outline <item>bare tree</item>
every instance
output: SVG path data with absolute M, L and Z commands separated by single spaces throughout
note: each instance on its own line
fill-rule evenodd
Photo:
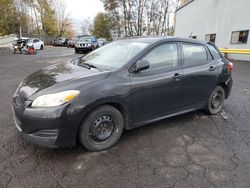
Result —
M 135 35 L 165 35 L 170 33 L 169 31 L 172 26 L 173 28 L 173 23 L 172 19 L 176 8 L 179 3 L 179 0 L 101 0 L 104 4 L 105 9 L 111 17 L 115 18 L 115 13 L 117 18 L 120 18 L 115 23 L 120 26 L 120 30 L 123 31 L 123 35 L 127 36 L 128 35 L 132 36 Z M 117 30 L 117 26 L 112 28 Z
M 84 34 L 90 34 L 92 31 L 93 26 L 93 22 L 90 18 L 89 16 L 88 18 L 84 19 L 81 24 L 81 32 Z
M 57 32 L 57 36 L 62 36 L 66 34 L 67 29 L 69 29 L 69 26 L 72 26 L 72 22 L 71 19 L 67 13 L 66 8 L 65 2 L 61 0 L 54 0 L 53 3 L 55 8 L 55 14 L 57 22 L 56 21 Z

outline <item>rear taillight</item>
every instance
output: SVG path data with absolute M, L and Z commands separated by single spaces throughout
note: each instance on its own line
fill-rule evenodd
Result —
M 229 73 L 232 73 L 233 67 L 233 63 L 231 62 L 229 62 L 227 66 L 227 69 Z

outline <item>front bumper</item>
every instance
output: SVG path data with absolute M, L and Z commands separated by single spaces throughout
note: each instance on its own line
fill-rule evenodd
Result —
M 24 140 L 25 140 L 30 143 L 40 146 L 50 148 L 57 148 L 58 146 L 56 145 L 56 141 L 58 137 L 57 133 L 56 135 L 39 135 L 39 133 L 38 132 L 29 134 L 21 132 L 20 133 L 20 134 Z M 43 131 L 39 131 L 41 132 L 45 132 L 45 130 L 41 130 Z M 50 131 L 55 131 L 53 130 L 47 130 Z M 59 130 L 54 130 L 57 131 Z
M 78 116 L 78 110 L 73 109 L 68 105 L 58 107 L 48 108 L 31 108 L 27 107 L 22 109 L 17 108 L 13 103 L 13 111 L 14 121 L 17 128 L 19 132 L 23 139 L 30 143 L 45 147 L 54 148 L 71 147 L 75 146 L 76 142 L 78 126 L 80 125 L 80 121 Z

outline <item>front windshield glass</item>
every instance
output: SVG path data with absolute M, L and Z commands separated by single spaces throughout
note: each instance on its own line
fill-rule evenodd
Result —
M 81 58 L 80 64 L 87 63 L 87 64 L 91 64 L 97 66 L 111 68 L 116 69 L 120 68 L 124 65 L 132 58 L 141 51 L 149 44 L 141 42 L 121 41 L 117 41 L 106 45 L 100 48 Z
M 91 42 L 92 38 L 89 36 L 83 36 L 85 37 L 81 37 L 80 36 L 79 41 L 86 42 Z

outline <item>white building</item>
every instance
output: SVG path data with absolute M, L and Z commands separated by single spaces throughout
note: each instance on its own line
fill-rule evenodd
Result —
M 242 49 L 250 49 L 250 32 L 249 34 L 250 26 L 250 0 L 189 0 L 191 1 L 178 9 L 176 15 L 175 36 L 184 37 L 189 37 L 196 38 L 200 40 L 209 40 L 216 43 L 219 48 Z M 250 61 L 250 55 L 236 54 L 232 54 L 228 57 L 233 59 Z

